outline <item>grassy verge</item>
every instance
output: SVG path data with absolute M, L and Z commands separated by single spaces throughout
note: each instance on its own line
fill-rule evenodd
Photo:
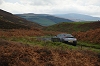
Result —
M 85 42 L 78 41 L 77 45 L 82 47 L 81 48 L 81 49 L 85 49 L 90 50 L 97 52 L 99 52 L 100 54 L 100 45 L 98 44 L 96 44 Z
M 33 46 L 41 46 L 51 48 L 57 48 L 58 50 L 58 48 L 63 50 L 68 49 L 72 49 L 70 50 L 74 49 L 77 49 L 77 47 L 66 44 L 61 42 L 57 42 L 47 41 L 41 40 L 41 38 L 33 37 L 16 37 L 4 38 L 3 36 L 3 39 L 11 41 L 20 42 L 20 43 L 29 44 Z
M 91 43 L 81 42 L 79 40 L 78 45 L 82 46 L 87 47 L 98 49 L 100 49 L 100 45 L 99 44 L 95 44 Z
M 53 49 L 51 48 L 63 50 L 69 49 L 72 50 L 90 50 L 95 52 L 99 52 L 100 54 L 100 45 L 98 44 L 94 44 L 82 42 L 78 41 L 77 44 L 77 46 L 74 46 L 60 42 L 59 42 L 45 41 L 39 39 L 41 38 L 33 37 L 14 37 L 6 38 L 4 37 L 2 38 L 6 40 L 20 42 L 25 44 L 29 44 L 33 46 L 48 47 L 46 48 Z

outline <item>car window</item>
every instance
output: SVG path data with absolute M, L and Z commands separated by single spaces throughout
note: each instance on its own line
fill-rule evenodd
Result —
M 66 37 L 70 38 L 74 38 L 73 37 L 71 34 L 67 34 Z
M 58 34 L 57 37 L 61 38 L 65 37 L 68 38 L 66 37 L 71 38 L 72 38 L 74 37 L 70 34 Z

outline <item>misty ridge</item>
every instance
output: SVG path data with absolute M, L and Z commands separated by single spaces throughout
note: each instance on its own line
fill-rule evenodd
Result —
M 88 15 L 78 14 L 73 13 L 65 14 L 50 14 L 52 15 L 48 14 L 37 14 L 31 13 L 28 13 L 24 14 L 14 14 L 22 18 L 25 18 L 27 20 L 38 23 L 39 24 L 44 26 L 48 26 L 52 25 L 63 22 L 76 22 L 89 21 L 96 21 L 100 20 L 100 18 L 98 17 L 93 17 Z

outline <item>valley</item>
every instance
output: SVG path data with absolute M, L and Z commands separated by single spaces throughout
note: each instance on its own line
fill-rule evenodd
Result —
M 26 16 L 27 15 L 22 15 L 24 18 L 21 18 L 8 12 L 1 10 L 0 11 L 0 49 L 1 47 L 0 54 L 0 66 L 16 66 L 14 65 L 21 66 L 59 66 L 96 66 L 100 66 L 100 21 L 88 21 L 78 22 L 67 21 L 65 22 L 59 20 L 63 20 L 57 17 L 54 17 L 50 15 L 43 14 L 40 16 L 39 14 L 37 17 L 37 14 L 28 14 L 30 20 L 30 18 L 36 20 L 33 22 L 25 20 Z M 77 46 L 73 46 L 69 44 L 60 42 L 57 42 L 47 41 L 39 39 L 40 38 L 46 38 L 54 36 L 61 33 L 67 33 L 71 34 L 78 39 Z M 42 20 L 44 20 L 45 24 L 40 22 Z M 56 20 L 52 18 L 56 18 L 58 20 Z M 34 22 L 37 21 L 38 18 L 38 23 Z M 47 25 L 48 18 L 50 22 L 49 21 Z M 33 15 L 34 15 L 34 19 L 33 17 Z M 59 21 L 61 22 L 58 22 Z

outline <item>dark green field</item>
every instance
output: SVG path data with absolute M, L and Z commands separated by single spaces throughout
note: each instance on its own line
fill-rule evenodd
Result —
M 81 31 L 84 32 L 89 30 L 92 29 L 100 28 L 100 22 L 74 22 L 70 23 L 62 22 L 64 23 L 60 23 L 55 25 L 49 26 L 45 28 L 44 29 L 44 30 L 51 31 L 59 31 L 63 32 L 70 33 Z

